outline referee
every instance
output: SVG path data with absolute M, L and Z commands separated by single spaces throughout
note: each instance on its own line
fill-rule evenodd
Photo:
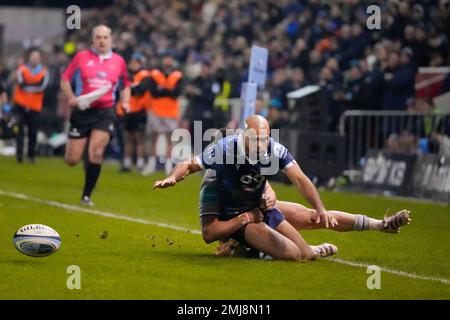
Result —
M 111 29 L 104 25 L 100 25 L 93 28 L 92 33 L 92 48 L 78 52 L 74 57 L 62 75 L 61 86 L 62 90 L 66 96 L 72 109 L 70 120 L 69 138 L 65 154 L 65 160 L 70 166 L 74 166 L 82 159 L 86 144 L 88 152 L 88 162 L 85 166 L 85 181 L 81 201 L 82 205 L 93 206 L 91 195 L 100 174 L 104 152 L 114 131 L 116 118 L 114 106 L 114 93 L 121 80 L 124 88 L 121 93 L 121 100 L 122 106 L 125 110 L 129 110 L 130 88 L 130 82 L 128 78 L 126 63 L 120 55 L 112 52 L 112 36 Z M 89 105 L 88 109 L 83 109 L 76 97 L 86 94 L 108 86 L 110 86 L 109 90 Z M 71 81 L 75 81 L 75 94 L 71 86 Z

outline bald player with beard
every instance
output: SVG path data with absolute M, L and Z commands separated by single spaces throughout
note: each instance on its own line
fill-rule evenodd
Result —
M 264 211 L 260 209 L 267 183 L 266 176 L 273 175 L 280 169 L 292 182 L 302 196 L 311 204 L 315 211 L 314 218 L 318 223 L 322 222 L 327 226 L 334 226 L 338 223 L 333 216 L 328 215 L 315 187 L 309 179 L 302 171 L 292 156 L 285 147 L 273 140 L 270 136 L 270 128 L 266 119 L 260 116 L 254 115 L 246 119 L 246 129 L 244 133 L 228 136 L 205 148 L 204 152 L 189 160 L 177 165 L 173 171 L 166 179 L 155 182 L 154 188 L 165 188 L 173 186 L 191 174 L 204 169 L 215 169 L 217 184 L 220 196 L 220 212 L 208 212 L 207 208 L 201 209 L 202 234 L 205 242 L 209 243 L 229 237 L 248 247 L 252 248 L 276 259 L 287 260 L 312 260 L 319 256 L 324 257 L 337 253 L 337 247 L 327 243 L 317 246 L 310 246 L 292 225 L 286 221 L 281 211 L 274 207 Z M 208 194 L 202 194 L 201 197 L 208 197 Z

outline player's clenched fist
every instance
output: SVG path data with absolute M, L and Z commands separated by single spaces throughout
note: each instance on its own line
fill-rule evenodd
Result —
M 176 179 L 172 177 L 169 177 L 163 180 L 156 181 L 153 187 L 153 189 L 158 188 L 165 188 L 170 187 L 176 184 Z
M 248 215 L 249 221 L 251 223 L 258 223 L 264 220 L 264 216 L 261 211 L 257 208 L 255 208 L 245 213 Z

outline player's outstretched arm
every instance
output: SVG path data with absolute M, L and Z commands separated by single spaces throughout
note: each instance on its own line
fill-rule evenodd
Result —
M 176 165 L 174 169 L 170 175 L 166 179 L 162 180 L 156 181 L 152 189 L 159 188 L 165 188 L 173 186 L 178 182 L 182 180 L 186 177 L 191 174 L 202 170 L 202 168 L 197 162 L 194 157 L 193 159 L 188 160 Z
M 296 187 L 305 199 L 313 206 L 316 211 L 315 223 L 320 223 L 321 219 L 324 219 L 325 225 L 328 229 L 330 224 L 332 226 L 338 225 L 336 219 L 328 215 L 327 214 L 318 192 L 314 185 L 306 175 L 302 171 L 297 163 L 293 163 L 295 164 L 285 170 L 284 172 L 290 180 Z

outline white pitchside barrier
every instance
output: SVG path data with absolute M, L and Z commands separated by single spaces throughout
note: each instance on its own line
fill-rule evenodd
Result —
M 261 90 L 264 88 L 266 80 L 268 57 L 268 49 L 255 45 L 253 45 L 251 49 L 251 55 L 249 67 L 249 73 L 248 82 L 242 83 L 241 90 L 241 107 L 240 128 L 244 128 L 245 119 L 249 116 L 255 113 L 255 105 L 257 94 L 258 89 Z

